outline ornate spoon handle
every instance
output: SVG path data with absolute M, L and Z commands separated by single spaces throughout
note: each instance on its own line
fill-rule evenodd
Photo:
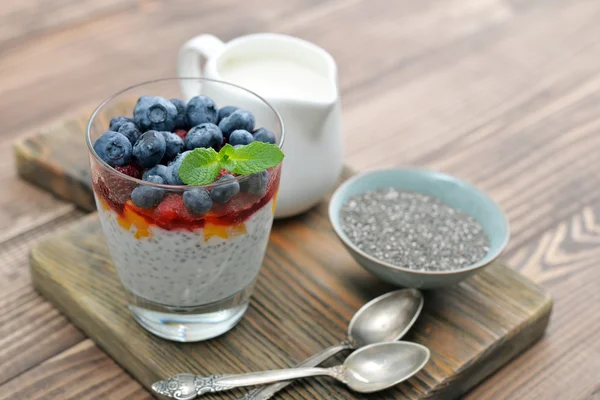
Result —
M 258 385 L 301 378 L 316 376 L 330 376 L 342 381 L 344 381 L 344 369 L 342 365 L 330 368 L 296 368 L 231 375 L 193 376 L 193 380 L 195 395 L 200 395 L 229 390 L 234 388 Z M 160 387 L 153 387 L 156 392 L 162 395 L 177 399 L 186 398 L 190 397 L 181 397 L 180 384 L 180 380 L 190 380 L 190 374 L 178 374 L 163 383 L 166 383 Z
M 307 367 L 315 367 L 321 364 L 328 359 L 345 350 L 353 349 L 353 345 L 348 341 L 346 340 L 330 347 L 310 357 L 296 366 L 296 368 Z M 283 381 L 285 382 L 280 382 L 264 387 L 254 389 L 237 400 L 267 400 L 285 387 L 292 383 L 291 381 Z

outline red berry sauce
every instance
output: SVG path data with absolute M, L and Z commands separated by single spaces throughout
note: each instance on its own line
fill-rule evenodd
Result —
M 270 169 L 271 174 L 266 193 L 261 197 L 242 192 L 233 197 L 230 201 L 224 204 L 213 203 L 212 209 L 207 213 L 198 217 L 189 212 L 183 202 L 181 193 L 172 192 L 166 195 L 159 205 L 152 209 L 143 209 L 138 207 L 122 193 L 124 186 L 112 181 L 112 185 L 104 183 L 108 179 L 125 181 L 106 171 L 101 171 L 93 182 L 94 191 L 99 198 L 104 201 L 106 205 L 124 219 L 126 213 L 134 213 L 145 220 L 148 225 L 155 225 L 167 230 L 185 230 L 192 231 L 204 227 L 207 223 L 224 226 L 239 225 L 267 204 L 276 195 L 279 185 L 280 166 Z M 115 189 L 119 196 L 114 196 Z

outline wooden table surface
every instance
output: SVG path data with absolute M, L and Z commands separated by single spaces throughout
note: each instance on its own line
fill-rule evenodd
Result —
M 97 102 L 114 92 L 137 81 L 175 75 L 175 59 L 179 45 L 193 35 L 208 32 L 227 40 L 250 32 L 271 31 L 295 35 L 314 42 L 331 52 L 339 63 L 345 127 L 346 163 L 358 170 L 395 165 L 418 165 L 442 170 L 468 180 L 486 190 L 508 212 L 513 235 L 504 259 L 520 272 L 548 288 L 556 301 L 548 332 L 541 342 L 473 390 L 468 399 L 600 399 L 600 154 L 600 2 L 596 0 L 295 0 L 281 1 L 187 0 L 169 1 L 147 0 L 3 0 L 0 4 L 0 240 L 0 399 L 32 399 L 31 393 L 37 392 L 35 399 L 148 399 L 150 395 L 31 288 L 27 264 L 28 247 L 41 237 L 83 216 L 83 212 L 16 178 L 11 144 L 20 136 Z

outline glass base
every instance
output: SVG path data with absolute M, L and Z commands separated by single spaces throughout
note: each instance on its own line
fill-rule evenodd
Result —
M 207 340 L 223 334 L 230 330 L 240 321 L 248 307 L 250 294 L 254 285 L 254 281 L 249 287 L 225 299 L 205 305 L 188 307 L 176 307 L 159 304 L 146 300 L 128 291 L 129 297 L 129 308 L 135 319 L 143 328 L 157 336 L 169 340 L 181 342 L 191 342 Z
M 225 333 L 235 326 L 241 320 L 249 304 L 245 302 L 227 310 L 223 310 L 210 313 L 197 314 L 167 313 L 154 311 L 130 305 L 129 308 L 137 322 L 144 328 L 155 335 L 165 339 L 181 342 L 191 342 L 207 340 L 216 337 Z

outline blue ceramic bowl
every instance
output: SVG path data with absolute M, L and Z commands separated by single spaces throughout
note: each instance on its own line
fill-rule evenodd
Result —
M 443 173 L 423 169 L 397 168 L 372 171 L 357 175 L 344 182 L 334 193 L 329 204 L 329 217 L 336 233 L 344 245 L 360 265 L 379 278 L 397 286 L 426 289 L 453 285 L 463 280 L 488 265 L 500 255 L 507 245 L 510 235 L 508 222 L 504 213 L 494 201 L 481 191 L 470 184 Z M 415 271 L 407 268 L 399 267 L 372 257 L 356 247 L 342 230 L 340 222 L 340 210 L 350 197 L 369 191 L 390 187 L 407 191 L 415 191 L 436 197 L 446 204 L 469 214 L 483 226 L 490 242 L 489 250 L 485 257 L 478 262 L 460 269 L 449 271 Z

